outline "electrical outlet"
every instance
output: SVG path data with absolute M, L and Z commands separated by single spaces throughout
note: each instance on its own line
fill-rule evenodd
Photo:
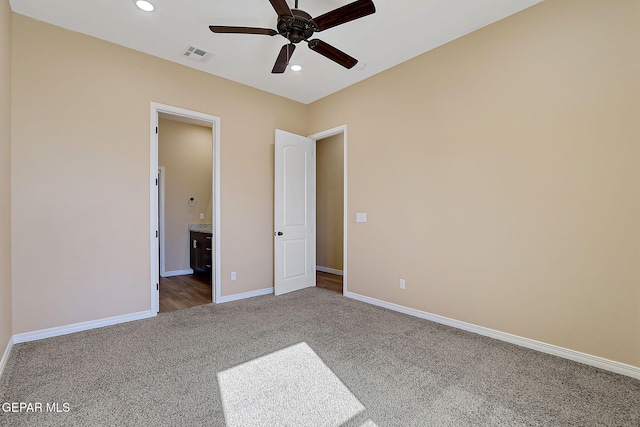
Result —
M 400 279 L 400 289 L 405 290 L 405 287 L 406 283 L 404 279 Z
M 236 280 L 237 276 L 236 277 L 236 272 L 231 272 L 231 280 L 234 281 Z
M 205 219 L 205 215 L 204 213 L 200 213 L 200 220 L 204 220 Z

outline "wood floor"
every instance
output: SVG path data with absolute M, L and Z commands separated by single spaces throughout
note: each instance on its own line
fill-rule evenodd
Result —
M 194 307 L 212 302 L 212 289 L 210 279 L 204 275 L 194 274 L 190 275 L 186 275 L 163 278 L 160 278 L 160 285 L 159 312 L 164 313 Z
M 326 289 L 342 294 L 343 292 L 343 276 L 322 272 L 317 271 L 316 274 L 316 287 Z
M 212 288 L 210 279 L 203 275 L 195 274 L 160 278 L 160 296 L 159 313 L 165 313 L 207 304 L 212 302 Z M 325 289 L 342 294 L 343 292 L 343 280 L 342 276 L 321 272 L 316 272 L 316 286 Z

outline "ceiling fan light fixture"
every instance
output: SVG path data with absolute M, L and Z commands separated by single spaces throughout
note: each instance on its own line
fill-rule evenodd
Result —
M 302 70 L 304 68 L 300 65 L 296 64 L 292 65 L 291 65 L 290 69 L 293 71 L 298 72 Z
M 155 8 L 153 4 L 148 1 L 144 0 L 136 0 L 135 3 L 138 8 L 146 12 L 152 12 Z

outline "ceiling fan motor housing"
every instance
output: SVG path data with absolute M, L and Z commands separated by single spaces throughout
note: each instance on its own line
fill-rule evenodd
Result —
M 308 13 L 299 9 L 291 9 L 293 16 L 279 16 L 277 26 L 278 33 L 288 39 L 292 43 L 298 43 L 304 40 L 308 40 L 313 35 L 315 31 L 319 31 L 319 27 Z

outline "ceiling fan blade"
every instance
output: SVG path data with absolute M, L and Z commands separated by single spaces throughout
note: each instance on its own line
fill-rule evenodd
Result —
M 309 48 L 316 52 L 341 65 L 346 68 L 350 69 L 357 64 L 358 60 L 354 58 L 334 47 L 323 41 L 318 39 L 315 39 L 308 42 Z
M 271 29 L 259 28 L 248 27 L 228 26 L 215 26 L 213 25 L 208 27 L 212 32 L 217 33 L 223 33 L 246 34 L 251 34 L 266 35 L 273 36 L 279 33 L 275 30 Z
M 372 0 L 359 0 L 336 9 L 313 19 L 319 29 L 318 31 L 322 31 L 371 14 L 375 13 L 376 10 Z
M 293 15 L 288 5 L 287 4 L 286 0 L 269 0 L 271 4 L 275 10 L 278 15 L 278 17 L 283 16 L 289 16 L 293 17 Z
M 284 73 L 294 51 L 296 47 L 294 44 L 287 44 L 282 47 L 272 70 L 272 73 Z

